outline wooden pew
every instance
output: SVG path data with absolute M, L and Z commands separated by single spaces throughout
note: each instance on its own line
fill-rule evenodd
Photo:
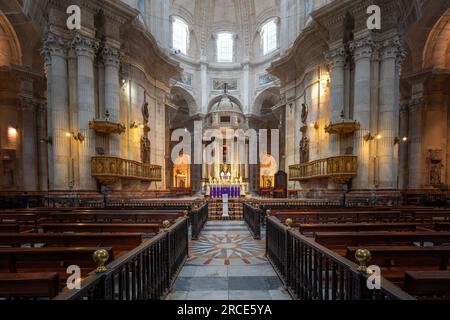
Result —
M 405 273 L 403 285 L 403 289 L 412 295 L 420 297 L 430 297 L 436 299 L 438 295 L 446 299 L 450 299 L 450 271 L 409 271 Z
M 185 214 L 183 212 L 171 213 L 157 212 L 153 213 L 149 212 L 131 212 L 111 211 L 109 212 L 99 212 L 81 213 L 77 212 L 73 213 L 52 213 L 48 214 L 48 218 L 52 221 L 57 221 L 61 223 L 68 222 L 110 222 L 119 221 L 123 222 L 127 221 L 138 222 L 143 222 L 147 223 L 158 222 L 166 220 L 174 221 Z
M 298 226 L 300 233 L 332 232 L 350 232 L 373 231 L 416 231 L 417 225 L 416 223 L 345 223 L 341 224 L 306 224 L 294 225 L 294 228 Z
M 18 224 L 0 224 L 0 233 L 19 233 L 20 231 L 20 225 Z
M 51 233 L 2 233 L 0 236 L 0 246 L 21 246 L 29 244 L 33 246 L 37 244 L 45 244 L 46 247 L 70 247 L 83 246 L 87 247 L 96 246 L 103 246 L 112 247 L 116 250 L 123 251 L 128 251 L 134 249 L 142 243 L 142 234 L 132 233 Z
M 57 271 L 61 273 L 61 278 L 65 278 L 67 266 L 76 265 L 86 272 L 89 273 L 97 267 L 92 258 L 93 253 L 100 248 L 96 247 L 74 247 L 66 248 L 47 247 L 43 248 L 0 248 L 0 272 L 4 273 L 8 272 L 15 273 L 19 272 L 52 271 Z M 109 261 L 114 260 L 114 253 L 113 248 L 108 247 L 101 248 L 107 250 L 110 256 Z
M 5 214 L 0 214 L 0 222 L 8 223 L 13 222 L 24 222 L 33 223 L 33 224 L 39 221 L 39 217 L 37 215 L 29 213 L 9 213 Z
M 315 241 L 331 249 L 341 249 L 350 246 L 358 246 L 383 245 L 412 245 L 415 243 L 419 243 L 430 242 L 436 245 L 450 244 L 450 232 L 419 232 L 414 232 L 319 232 L 315 234 Z
M 283 222 L 288 218 L 293 219 L 294 223 L 301 223 L 305 224 L 310 223 L 349 223 L 372 222 L 397 222 L 401 221 L 400 212 L 394 211 L 364 211 L 342 212 L 330 211 L 332 212 L 308 212 L 302 213 L 294 212 L 280 213 L 275 216 Z
M 159 224 L 143 224 L 133 223 L 129 224 L 123 223 L 48 223 L 40 225 L 44 232 L 74 232 L 79 233 L 83 232 L 100 233 L 107 232 L 112 233 L 116 232 L 135 233 L 154 234 L 158 233 L 161 227 Z
M 0 297 L 7 298 L 48 298 L 52 299 L 58 294 L 60 287 L 59 273 L 54 272 L 43 272 L 39 273 L 0 273 Z
M 370 264 L 378 265 L 382 268 L 390 268 L 394 269 L 403 268 L 410 268 L 406 270 L 414 270 L 426 267 L 436 270 L 447 270 L 449 265 L 450 253 L 450 246 L 416 247 L 418 246 L 367 246 L 369 247 L 363 247 L 371 252 L 372 257 Z M 346 258 L 355 262 L 357 262 L 354 255 L 359 247 L 348 247 L 346 253 Z
M 434 230 L 439 231 L 450 231 L 450 222 L 438 222 L 434 223 Z

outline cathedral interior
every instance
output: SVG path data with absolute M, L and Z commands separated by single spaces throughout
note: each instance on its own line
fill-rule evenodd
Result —
M 214 297 L 183 282 L 189 272 L 199 273 L 198 268 L 227 270 L 228 289 L 216 290 L 215 296 L 231 300 L 236 296 L 296 299 L 328 299 L 328 289 L 310 294 L 309 290 L 276 287 L 250 291 L 231 284 L 254 271 L 235 272 L 245 264 L 277 279 L 286 279 L 277 251 L 267 238 L 282 229 L 288 237 L 291 229 L 324 222 L 319 219 L 302 220 L 299 213 L 332 210 L 343 215 L 352 214 L 388 210 L 399 219 L 374 217 L 379 232 L 396 231 L 429 233 L 431 237 L 411 243 L 450 244 L 450 188 L 450 0 L 58 0 L 0 0 L 0 247 L 9 247 L 11 234 L 27 231 L 21 215 L 52 216 L 45 227 L 34 229 L 64 233 L 70 230 L 62 223 L 93 223 L 82 231 L 93 230 L 105 210 L 155 211 L 156 216 L 166 209 L 182 212 L 174 223 L 169 216 L 134 222 L 155 224 L 175 233 L 186 227 L 196 244 L 190 259 L 173 267 L 182 270 L 169 298 L 188 299 Z M 325 228 L 322 243 L 344 257 L 364 243 L 355 241 L 340 247 L 341 241 L 324 237 L 335 230 Z M 64 210 L 95 215 L 94 222 L 60 217 Z M 217 233 L 246 232 L 245 221 L 252 235 L 225 242 Z M 406 292 L 397 299 L 419 297 L 398 284 L 409 277 L 387 278 Z M 0 298 L 15 296 L 2 285 L 3 267 L 0 262 Z M 207 255 L 209 246 L 219 246 L 234 253 Z M 126 254 L 131 237 L 121 242 L 119 236 L 117 253 Z M 448 255 L 442 269 L 448 273 L 444 298 L 450 298 Z M 144 290 L 147 299 L 159 299 L 163 294 Z M 378 27 L 369 27 L 372 18 L 381 23 Z M 74 298 L 64 290 L 59 299 Z M 434 240 L 439 222 L 441 240 Z M 336 294 L 346 297 L 350 294 L 340 288 Z M 414 218 L 413 230 L 404 224 Z M 127 230 L 124 224 L 109 232 Z M 370 244 L 374 258 L 379 251 Z M 101 222 L 117 223 L 114 217 Z M 385 298 L 395 294 L 386 289 Z M 434 210 L 440 213 L 427 220 Z

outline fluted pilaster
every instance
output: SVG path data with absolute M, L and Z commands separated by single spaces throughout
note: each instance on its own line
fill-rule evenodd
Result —
M 344 67 L 346 63 L 347 54 L 343 48 L 340 48 L 330 52 L 326 55 L 326 59 L 330 62 L 331 76 L 330 101 L 329 106 L 330 121 L 334 123 L 339 121 L 341 113 L 344 109 L 345 93 Z M 336 135 L 331 135 L 329 141 L 329 156 L 337 156 L 339 153 L 339 137 Z
M 111 121 L 117 123 L 119 122 L 120 106 L 119 83 L 119 74 L 120 60 L 121 56 L 120 51 L 114 48 L 106 46 L 102 52 L 105 69 L 105 75 L 104 79 L 105 87 L 105 109 L 109 111 Z M 110 135 L 109 146 L 110 154 L 114 156 L 120 156 L 120 136 L 116 135 Z
M 394 38 L 383 43 L 381 49 L 380 80 L 379 133 L 382 136 L 378 143 L 379 169 L 380 175 L 379 179 L 381 188 L 393 189 L 397 188 L 398 164 L 398 152 L 394 142 L 395 138 L 398 137 L 399 111 L 399 74 L 401 65 L 404 59 L 404 50 L 399 38 Z
M 353 41 L 349 47 L 353 54 L 355 65 L 354 109 L 354 119 L 360 123 L 360 128 L 355 134 L 354 154 L 358 157 L 358 171 L 357 175 L 353 180 L 353 187 L 356 189 L 366 189 L 370 185 L 369 180 L 370 154 L 370 142 L 365 141 L 364 136 L 370 132 L 371 96 L 371 62 L 374 44 L 371 38 L 367 38 L 361 40 Z
M 20 99 L 21 105 L 22 127 L 22 162 L 23 182 L 22 186 L 25 191 L 36 191 L 38 186 L 37 179 L 37 160 L 36 156 L 37 152 L 36 147 L 36 124 L 35 101 L 31 98 L 22 96 Z
M 95 133 L 89 127 L 89 122 L 95 118 L 95 101 L 94 68 L 94 58 L 99 46 L 98 41 L 77 33 L 72 42 L 72 45 L 76 52 L 78 64 L 77 70 L 78 98 L 78 121 L 79 131 L 86 139 L 79 144 L 79 162 L 80 188 L 86 190 L 91 190 L 96 188 L 95 180 L 91 176 L 91 157 L 95 155 Z
M 70 151 L 66 133 L 69 128 L 68 78 L 67 71 L 67 50 L 65 41 L 54 34 L 48 33 L 45 39 L 42 52 L 44 57 L 47 71 L 48 105 L 48 137 L 51 137 L 51 143 L 48 144 L 49 152 L 49 174 L 50 190 L 65 190 L 68 188 L 69 166 L 69 157 Z

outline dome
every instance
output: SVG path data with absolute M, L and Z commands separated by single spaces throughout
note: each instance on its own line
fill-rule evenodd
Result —
M 242 111 L 240 107 L 237 103 L 233 102 L 227 94 L 224 94 L 221 99 L 221 100 L 213 104 L 211 108 L 210 112 L 237 112 L 242 113 Z

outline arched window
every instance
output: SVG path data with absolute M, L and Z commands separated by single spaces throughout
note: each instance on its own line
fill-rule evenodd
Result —
M 142 22 L 144 21 L 145 11 L 145 0 L 139 0 L 138 3 L 137 9 L 138 9 L 140 13 L 139 18 Z
M 173 20 L 172 31 L 172 47 L 177 50 L 180 50 L 181 53 L 186 55 L 188 50 L 189 34 L 189 28 L 187 24 L 182 20 L 179 18 L 174 18 Z
M 219 33 L 217 36 L 217 58 L 218 62 L 232 62 L 233 60 L 233 35 L 230 33 Z
M 261 37 L 262 41 L 263 53 L 265 55 L 277 49 L 277 26 L 275 20 L 270 20 L 270 21 L 263 25 L 261 29 Z
M 308 18 L 311 14 L 313 10 L 314 4 L 313 5 L 313 0 L 306 0 L 306 15 Z

